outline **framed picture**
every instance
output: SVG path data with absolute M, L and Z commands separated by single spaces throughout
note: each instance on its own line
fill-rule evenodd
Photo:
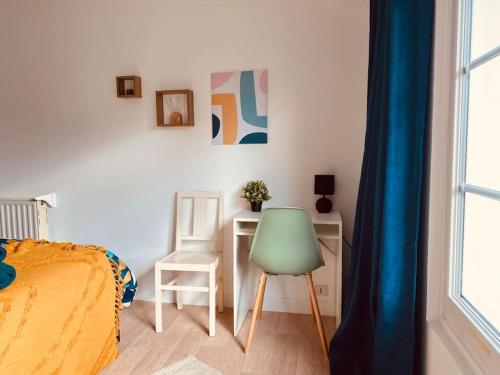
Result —
M 267 70 L 252 70 L 248 71 L 211 73 L 211 79 L 212 129 L 212 143 L 216 145 L 241 144 L 266 144 L 268 132 L 267 103 L 268 79 Z

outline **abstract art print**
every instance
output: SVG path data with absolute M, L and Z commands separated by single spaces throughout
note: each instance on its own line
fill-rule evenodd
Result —
M 211 73 L 212 105 L 212 144 L 266 144 L 268 131 L 267 112 L 267 93 L 268 81 L 267 70 L 251 70 L 251 71 Z

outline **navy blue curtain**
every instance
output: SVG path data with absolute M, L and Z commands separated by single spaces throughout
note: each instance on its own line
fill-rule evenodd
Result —
M 425 250 L 427 156 L 433 36 L 434 0 L 371 0 L 370 23 L 367 123 L 365 146 L 354 228 L 350 295 L 345 310 L 343 320 L 330 345 L 330 372 L 336 375 L 402 375 L 418 373 L 418 349 L 421 332 L 419 315 L 422 311 L 420 293 L 424 287 L 417 284 L 423 279 L 421 274 Z

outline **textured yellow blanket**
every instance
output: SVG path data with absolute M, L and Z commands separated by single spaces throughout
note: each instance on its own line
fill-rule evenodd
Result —
M 61 243 L 35 242 L 31 240 L 26 240 L 20 243 L 6 245 L 7 255 L 6 262 L 16 268 L 17 276 L 12 285 L 0 291 L 0 374 L 95 374 L 117 357 L 116 339 L 119 327 L 119 309 L 121 301 L 121 281 L 116 279 L 117 270 L 111 266 L 102 248 Z

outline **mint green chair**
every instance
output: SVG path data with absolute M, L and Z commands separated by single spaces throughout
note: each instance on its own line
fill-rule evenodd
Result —
M 315 230 L 311 219 L 307 211 L 299 208 L 270 208 L 263 211 L 255 233 L 249 257 L 252 262 L 262 269 L 252 315 L 248 337 L 244 350 L 245 354 L 249 351 L 253 337 L 256 320 L 262 316 L 262 308 L 267 277 L 269 275 L 306 275 L 308 285 L 313 316 L 317 324 L 324 356 L 328 357 L 328 349 L 312 278 L 312 271 L 325 265 Z

